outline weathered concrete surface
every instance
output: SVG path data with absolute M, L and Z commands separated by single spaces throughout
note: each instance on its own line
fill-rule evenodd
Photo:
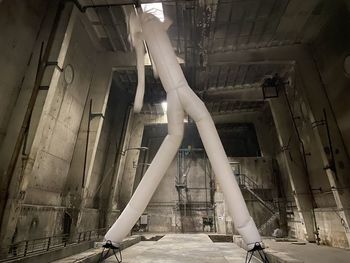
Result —
M 123 251 L 123 262 L 133 263 L 146 262 L 170 262 L 168 263 L 183 262 L 200 263 L 204 262 L 209 263 L 213 262 L 220 263 L 243 263 L 247 252 L 232 243 L 213 243 L 207 235 L 203 234 L 168 234 L 158 241 L 144 241 Z M 104 262 L 116 262 L 115 258 L 111 257 Z M 251 262 L 259 262 L 254 260 Z
M 300 262 L 309 263 L 331 263 L 329 262 L 345 263 L 349 262 L 350 255 L 350 251 L 345 249 L 334 248 L 325 246 L 318 246 L 315 244 L 308 243 L 304 245 L 296 245 L 289 242 L 276 242 L 272 239 L 265 239 L 264 242 L 268 248 L 267 250 L 268 252 L 272 250 L 281 253 L 286 253 L 294 258 Z
M 92 241 L 88 241 L 90 242 L 86 242 L 78 244 L 71 245 L 63 248 L 58 248 L 45 253 L 33 255 L 26 257 L 13 260 L 7 262 L 20 263 L 34 263 L 39 262 L 41 263 L 52 262 L 58 259 L 64 258 L 71 255 L 77 254 L 83 251 L 89 250 L 90 249 L 94 246 L 94 242 Z
M 347 247 L 350 239 L 349 222 L 349 213 L 350 199 L 348 190 L 342 191 L 340 190 L 349 188 L 349 180 L 348 174 L 350 170 L 349 161 L 348 146 L 344 138 L 346 135 L 345 126 L 341 126 L 341 118 L 335 114 L 333 107 L 335 102 L 330 100 L 325 86 L 329 87 L 328 91 L 333 90 L 332 86 L 334 82 L 328 80 L 328 84 L 324 82 L 325 73 L 320 72 L 315 61 L 310 52 L 310 48 L 302 45 L 295 45 L 282 47 L 262 48 L 258 50 L 242 51 L 231 53 L 212 54 L 209 59 L 211 63 L 236 61 L 236 63 L 259 62 L 264 62 L 295 63 L 296 76 L 300 78 L 302 85 L 298 87 L 298 91 L 302 94 L 305 104 L 305 111 L 309 124 L 324 120 L 323 111 L 327 113 L 330 137 L 335 155 L 335 161 L 331 158 L 329 142 L 325 125 L 320 125 L 313 129 L 313 135 L 316 142 L 316 146 L 321 156 L 321 162 L 327 174 L 327 178 L 331 187 L 330 191 L 333 195 L 336 205 L 337 212 L 345 223 L 344 231 L 346 238 L 343 243 Z M 344 36 L 343 32 L 336 30 L 333 32 L 338 32 L 340 39 Z M 328 72 L 332 72 L 332 65 L 330 64 Z M 337 59 L 337 67 L 342 64 Z M 333 49 L 335 45 L 330 45 L 328 48 Z M 339 56 L 340 52 L 336 52 L 335 57 Z M 347 18 L 349 14 L 345 14 L 345 22 Z M 321 54 L 327 54 L 322 49 Z
M 270 263 L 302 263 L 304 262 L 300 260 L 293 257 L 293 255 L 289 254 L 288 253 L 270 249 L 268 246 L 264 246 L 266 247 L 264 251 L 266 254 Z M 247 247 L 243 240 L 241 236 L 237 235 L 233 236 L 233 242 L 245 250 L 247 250 Z M 270 241 L 270 239 L 263 239 L 264 244 Z
M 42 1 L 32 0 L 23 2 L 19 0 L 13 1 L 7 0 L 1 2 L 0 15 L 0 28 L 1 32 L 0 49 L 0 88 L 1 92 L 0 103 L 0 148 L 7 129 L 8 123 L 11 118 L 12 112 L 21 89 L 27 89 L 26 84 L 23 85 L 23 79 L 28 72 L 28 68 L 33 65 L 37 56 L 35 46 L 38 42 L 37 40 L 45 14 L 48 10 L 48 1 Z
M 265 157 L 269 157 L 274 156 L 279 150 L 278 140 L 273 139 L 277 137 L 276 130 L 272 117 L 270 109 L 267 105 L 262 111 L 250 112 L 235 112 L 228 114 L 221 114 L 212 116 L 215 123 L 252 123 L 254 124 L 259 145 L 261 154 L 261 156 Z
M 53 261 L 51 262 L 60 263 L 65 263 L 82 262 L 80 263 L 87 262 L 100 262 L 101 254 L 103 250 L 101 246 L 105 243 L 102 242 L 96 242 L 95 244 L 95 248 L 87 250 L 83 252 L 69 257 L 63 258 L 59 260 Z M 141 236 L 132 236 L 125 238 L 120 245 L 121 250 L 124 250 L 140 242 L 141 240 Z M 109 252 L 108 256 L 113 256 L 114 258 L 113 253 Z M 125 262 L 124 259 L 123 262 Z
M 344 221 L 342 221 L 335 207 L 330 207 L 328 208 L 319 208 L 315 209 L 315 215 L 317 223 L 319 227 L 319 231 L 322 245 L 326 245 L 334 247 L 343 248 L 348 248 L 347 238 L 346 236 L 346 232 L 344 232 Z M 350 211 L 345 211 L 348 212 Z
M 188 189 L 187 194 L 188 198 L 187 202 L 195 206 L 191 211 L 190 206 L 185 213 L 179 210 L 179 198 L 175 185 L 177 173 L 177 159 L 174 160 L 164 176 L 153 196 L 145 212 L 148 216 L 148 230 L 152 232 L 203 232 L 203 216 L 214 216 L 214 210 L 205 208 L 205 202 L 211 203 L 210 190 L 210 177 L 214 177 L 213 173 L 205 172 L 204 167 L 209 165 L 209 161 L 204 158 L 204 151 L 201 152 L 194 152 L 188 171 L 187 180 Z M 135 114 L 133 119 L 131 132 L 133 136 L 126 148 L 130 148 L 143 146 L 148 147 L 148 151 L 144 154 L 137 151 L 126 152 L 126 160 L 120 196 L 120 201 L 123 205 L 129 198 L 141 179 L 144 172 L 147 168 L 146 164 L 151 162 L 163 139 L 161 135 L 157 133 L 157 123 L 163 123 L 167 120 L 162 119 L 162 115 L 152 116 L 143 114 L 139 115 Z M 277 193 L 277 186 L 274 181 L 272 169 L 271 157 L 276 148 L 267 135 L 276 131 L 270 129 L 267 133 L 261 134 L 259 140 L 264 146 L 264 157 L 250 158 L 229 158 L 230 161 L 239 162 L 241 166 L 241 173 L 246 174 L 269 193 L 269 200 Z M 215 121 L 219 123 L 242 122 L 252 121 L 260 128 L 271 125 L 271 112 L 257 113 L 231 114 L 220 116 L 214 116 Z M 213 230 L 223 234 L 233 233 L 234 229 L 231 218 L 227 213 L 222 195 L 218 191 L 215 195 L 215 220 Z M 261 204 L 250 195 L 246 195 L 248 207 L 258 226 L 263 224 L 271 216 Z M 154 125 L 149 129 L 155 129 L 155 133 L 144 135 L 144 125 Z M 266 229 L 265 234 L 270 235 L 273 229 Z M 190 142 L 197 138 L 186 138 Z M 210 231 L 208 226 L 205 231 Z M 135 164 L 140 164 L 136 168 Z
M 18 204 L 24 200 L 27 187 L 29 183 L 28 178 L 23 174 L 29 171 L 23 167 L 27 167 L 34 165 L 34 160 L 38 149 L 38 145 L 34 143 L 35 139 L 27 145 L 27 151 L 24 155 L 17 157 L 17 165 L 14 172 L 10 174 L 8 168 L 13 156 L 15 147 L 19 138 L 24 118 L 33 86 L 34 78 L 37 66 L 37 62 L 33 60 L 33 64 L 28 69 L 28 73 L 23 80 L 24 88 L 21 92 L 16 102 L 17 104 L 13 111 L 11 121 L 8 127 L 7 133 L 2 145 L 0 156 L 2 178 L 5 182 L 2 186 L 1 194 L 9 193 L 7 197 L 1 198 L 1 202 L 7 202 L 2 219 L 1 238 L 5 243 L 9 242 L 15 230 L 15 225 L 20 211 Z M 72 9 L 69 4 L 63 11 L 61 23 L 59 23 L 56 36 L 51 55 L 55 60 L 60 56 L 65 56 L 67 50 L 65 45 L 61 48 L 63 42 L 69 43 L 71 34 L 70 34 L 68 25 L 72 25 L 74 20 L 74 16 L 70 20 Z M 42 124 L 38 119 L 42 120 L 42 111 L 49 112 L 47 104 L 51 105 L 51 100 L 56 89 L 52 88 L 45 98 L 45 103 L 46 107 L 43 107 L 37 112 L 33 116 L 37 118 L 35 127 L 29 127 L 33 130 L 40 130 L 40 135 L 36 133 L 35 138 L 41 137 L 43 131 Z M 38 56 L 41 44 L 41 41 L 45 41 L 48 35 L 47 31 L 51 30 L 52 23 L 49 18 L 47 26 L 40 30 L 35 48 L 35 54 Z M 59 74 L 57 69 L 47 72 L 52 79 L 51 83 L 53 87 L 57 83 Z M 55 14 L 57 7 L 54 0 L 53 5 L 48 14 Z M 64 58 L 61 58 L 58 62 L 61 67 Z M 9 187 L 6 184 L 10 182 Z
M 270 99 L 270 106 L 277 130 L 279 143 L 282 150 L 283 159 L 287 168 L 290 183 L 298 209 L 305 231 L 304 235 L 307 240 L 311 241 L 315 241 L 314 230 L 314 222 L 312 214 L 313 202 L 310 189 L 311 189 L 303 154 L 301 151 L 301 144 L 299 140 L 298 132 L 293 125 L 293 120 L 288 110 L 286 102 L 282 94 L 282 96 L 278 98 Z
M 123 150 L 124 150 L 125 157 L 123 159 L 123 166 L 118 172 L 118 181 L 119 201 L 120 209 L 124 209 L 130 198 L 131 198 L 134 187 L 134 183 L 136 171 L 136 169 L 134 166 L 134 162 L 138 162 L 140 152 L 137 150 L 132 150 L 128 151 L 127 149 L 131 148 L 140 147 L 141 145 L 144 127 L 145 125 L 149 124 L 162 123 L 166 123 L 166 115 L 150 115 L 136 114 L 131 118 L 129 139 Z
M 65 82 L 65 72 L 60 72 L 56 67 L 48 67 L 42 84 L 49 87 L 38 100 L 32 116 L 33 120 L 30 127 L 25 158 L 19 158 L 16 172 L 12 175 L 7 175 L 12 182 L 8 201 L 1 197 L 1 202 L 7 202 L 6 216 L 2 218 L 4 223 L 1 233 L 6 243 L 35 237 L 50 236 L 68 231 L 70 222 L 63 221 L 69 214 L 66 208 L 70 208 L 69 201 L 65 196 L 67 188 L 71 187 L 75 190 L 75 185 L 69 183 L 74 177 L 81 188 L 81 175 L 79 162 L 84 155 L 79 152 L 75 154 L 74 150 L 83 148 L 76 147 L 77 141 L 79 146 L 85 145 L 84 140 L 79 140 L 84 134 L 84 127 L 80 129 L 81 124 L 87 117 L 88 102 L 90 98 L 94 98 L 93 112 L 105 114 L 111 83 L 113 68 L 120 66 L 129 66 L 134 64 L 133 57 L 126 53 L 98 53 L 95 48 L 83 24 L 82 15 L 68 2 L 65 7 L 51 52 L 50 60 L 57 61 L 59 67 L 64 68 L 68 65 L 72 66 L 75 75 L 71 83 Z M 33 58 L 38 56 L 41 41 L 45 41 L 51 24 L 49 19 L 41 30 L 37 40 L 32 61 L 28 70 L 29 74 L 24 80 L 25 87 L 17 100 L 18 105 L 13 112 L 13 117 L 2 145 L 0 156 L 1 171 L 6 170 L 12 147 L 16 142 L 16 135 L 21 126 L 22 115 L 32 87 L 33 78 L 37 63 Z M 89 189 L 91 196 L 95 192 L 103 174 L 102 170 L 107 154 L 97 154 L 107 150 L 106 136 L 100 141 L 103 125 L 103 117 L 92 119 L 87 168 L 87 187 L 92 175 L 96 175 Z M 82 229 L 98 228 L 100 223 L 98 209 L 87 201 L 76 206 L 81 210 L 80 218 L 87 218 L 82 225 Z M 5 193 L 7 189 L 4 183 L 1 194 Z M 113 132 L 108 128 L 104 134 Z M 49 11 L 46 19 L 52 18 Z M 73 159 L 78 154 L 80 159 Z M 128 100 L 124 100 L 124 107 Z M 125 114 L 121 110 L 120 115 Z M 87 209 L 83 209 L 87 203 Z M 78 187 L 76 191 L 81 192 Z

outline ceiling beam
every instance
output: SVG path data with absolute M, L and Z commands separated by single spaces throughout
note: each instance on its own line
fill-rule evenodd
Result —
M 119 38 L 121 44 L 123 48 L 123 49 L 125 52 L 129 50 L 128 49 L 125 41 L 119 28 L 116 17 L 115 17 L 114 13 L 111 8 L 108 8 L 108 10 L 112 20 L 114 29 L 116 30 L 117 35 Z
M 260 101 L 264 100 L 263 97 L 262 89 L 260 85 L 260 83 L 253 83 L 255 84 L 243 85 L 245 86 L 238 85 L 234 87 L 209 88 L 203 95 L 203 99 L 207 102 L 212 101 L 223 101 L 228 100 L 233 101 Z
M 235 51 L 235 52 L 230 51 L 228 52 L 219 52 L 209 55 L 209 65 L 218 65 L 241 64 L 287 64 L 294 65 L 297 59 L 302 59 L 301 57 L 309 56 L 304 45 L 298 44 L 296 45 L 290 45 L 274 47 L 269 47 L 253 49 Z

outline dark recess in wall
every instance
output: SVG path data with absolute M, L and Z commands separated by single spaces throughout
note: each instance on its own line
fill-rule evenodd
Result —
M 217 124 L 216 126 L 221 140 L 227 155 L 230 157 L 254 157 L 261 156 L 260 148 L 258 142 L 254 125 L 251 123 L 231 123 L 227 124 Z M 184 137 L 181 148 L 204 148 L 196 127 L 192 122 L 185 125 Z M 142 146 L 147 147 L 147 142 L 150 138 L 159 137 L 165 137 L 167 134 L 167 124 L 156 124 L 145 126 L 142 143 Z

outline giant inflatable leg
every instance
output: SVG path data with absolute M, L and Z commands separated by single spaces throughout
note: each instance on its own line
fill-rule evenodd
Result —
M 236 229 L 240 234 L 250 250 L 252 249 L 257 242 L 261 243 L 261 238 L 254 222 L 250 215 L 237 182 L 234 176 L 213 121 L 209 113 L 204 104 L 189 87 L 178 88 L 177 91 L 184 109 L 196 123 L 202 141 L 218 182 L 223 193 Z
M 168 133 L 161 146 L 142 179 L 132 197 L 120 216 L 109 230 L 105 236 L 105 239 L 111 241 L 116 244 L 120 243 L 127 235 L 147 206 L 161 180 L 174 158 L 182 141 L 184 125 L 183 123 L 184 117 L 184 113 L 182 109 L 181 104 L 177 96 L 176 91 L 172 91 L 167 94 L 168 110 L 167 114 L 168 120 Z

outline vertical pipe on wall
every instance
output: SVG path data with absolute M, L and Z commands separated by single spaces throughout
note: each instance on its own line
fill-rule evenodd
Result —
M 87 127 L 86 142 L 85 146 L 84 161 L 83 169 L 82 180 L 82 188 L 86 187 L 85 186 L 86 170 L 87 163 L 88 147 L 89 141 L 90 129 L 90 125 L 92 110 L 92 99 L 90 99 L 89 109 L 87 121 Z

